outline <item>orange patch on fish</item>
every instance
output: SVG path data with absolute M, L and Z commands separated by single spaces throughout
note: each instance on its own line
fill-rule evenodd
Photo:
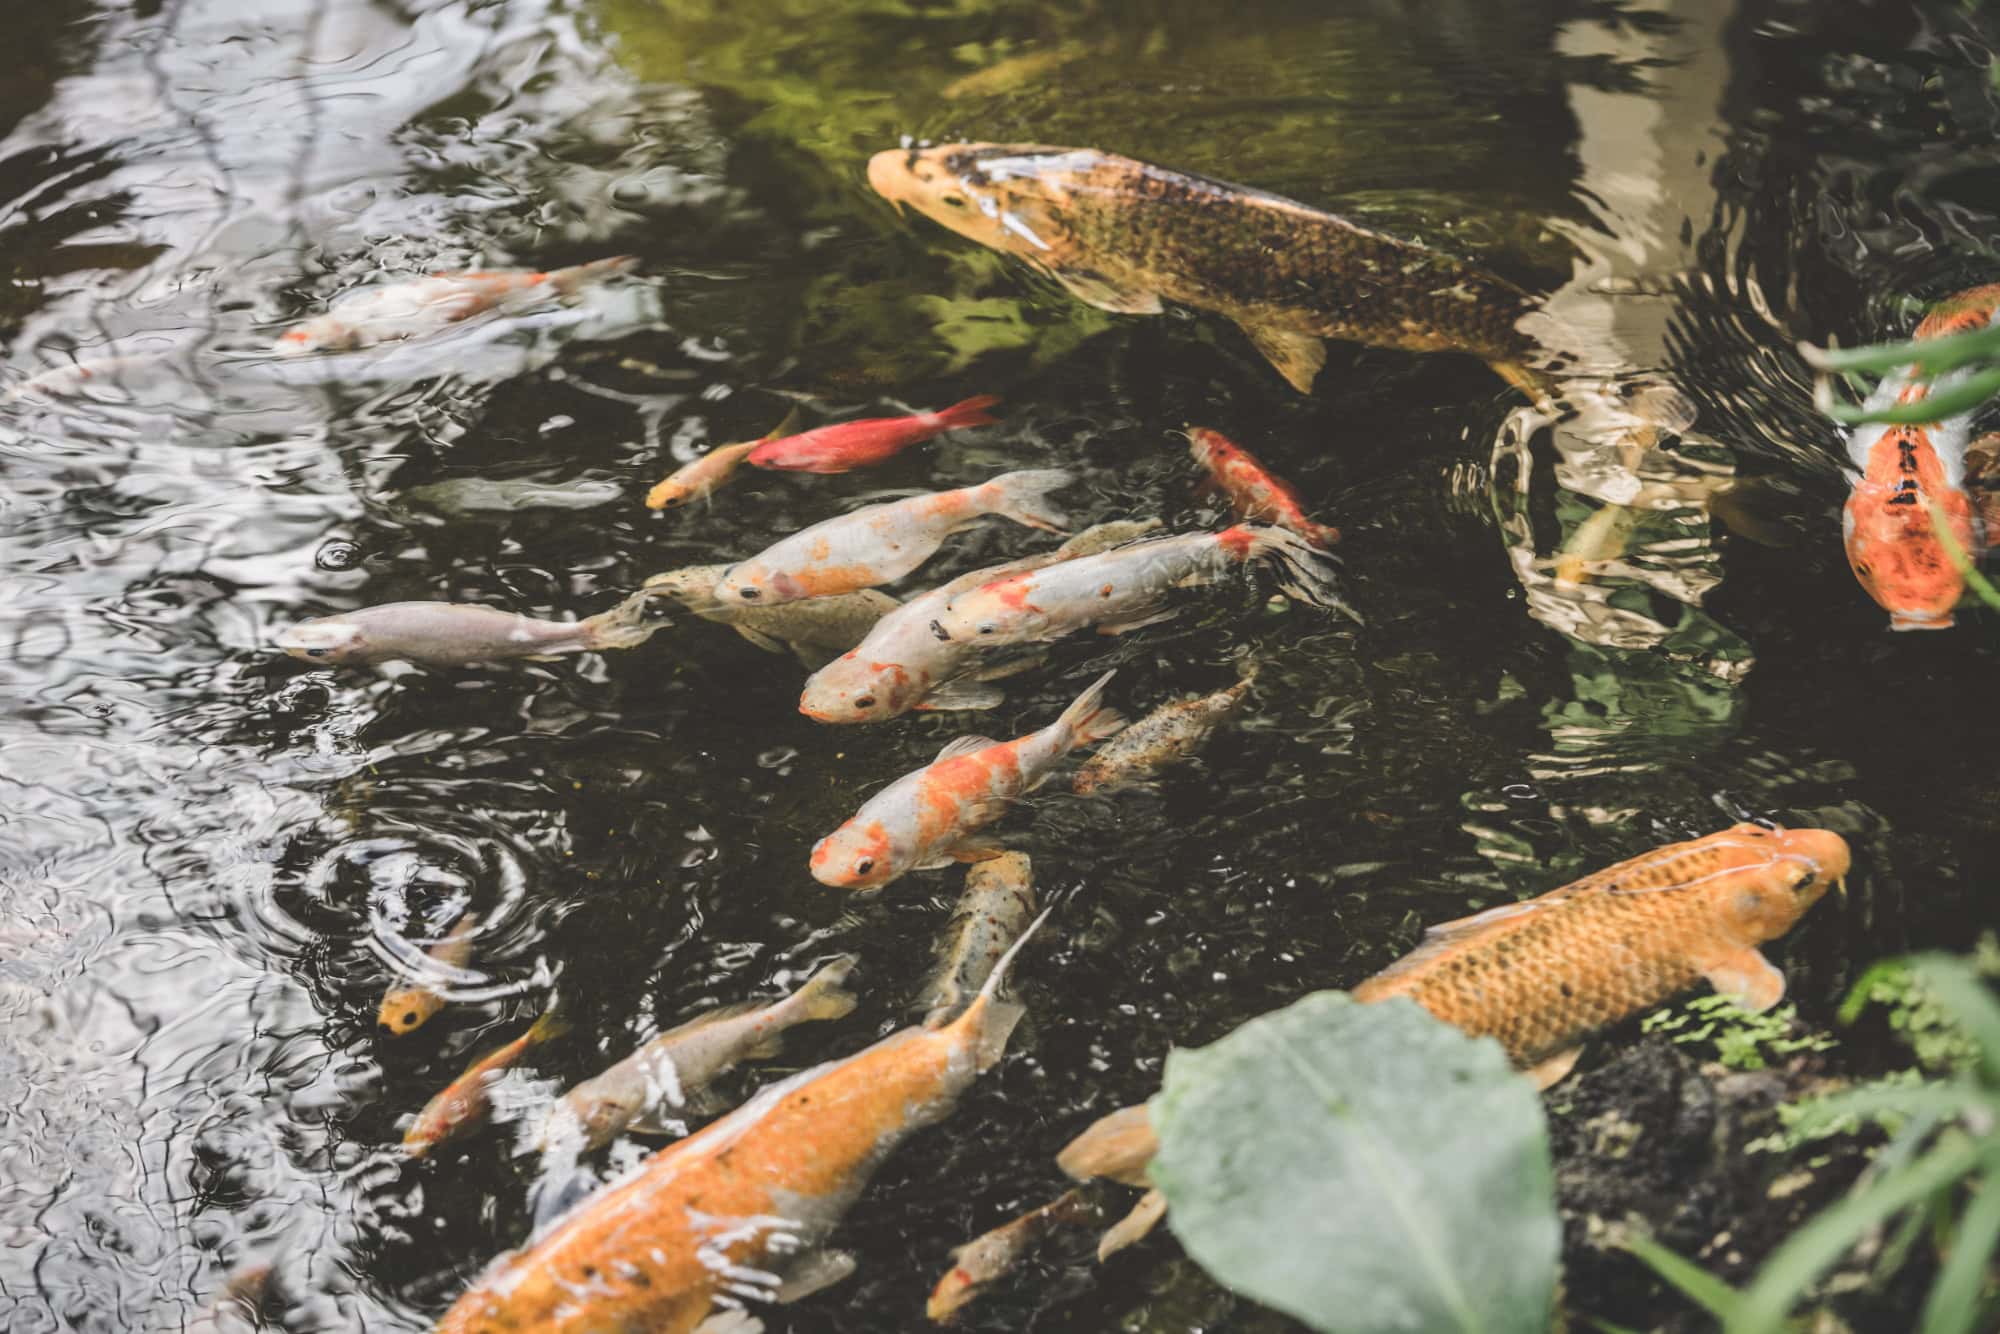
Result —
M 1894 629 L 1947 628 L 1953 623 L 1952 611 L 1964 593 L 1964 579 L 1936 530 L 1931 508 L 1935 504 L 1962 554 L 1978 550 L 1977 530 L 1969 497 L 1948 482 L 1943 465 L 1921 427 L 1891 427 L 1872 447 L 1866 472 L 1849 497 L 1844 510 L 1845 550 L 1858 583 L 1890 614 Z

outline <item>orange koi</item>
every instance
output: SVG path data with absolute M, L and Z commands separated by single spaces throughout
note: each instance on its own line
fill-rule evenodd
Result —
M 445 999 L 428 981 L 393 983 L 386 992 L 378 1009 L 378 1028 L 387 1035 L 400 1036 L 410 1033 L 436 1015 L 444 1007 Z M 477 915 L 468 913 L 461 917 L 446 936 L 427 952 L 427 957 L 445 969 L 463 969 L 472 955 L 472 936 L 478 922 Z
M 1236 515 L 1245 521 L 1262 522 L 1288 529 L 1323 550 L 1340 541 L 1340 530 L 1311 521 L 1294 489 L 1262 464 L 1255 456 L 1214 430 L 1192 427 L 1188 433 L 1192 456 L 1208 472 L 1210 481 L 1228 498 Z
M 996 995 L 1030 928 L 960 1017 L 941 1029 L 904 1028 L 851 1057 L 812 1068 L 762 1091 L 743 1107 L 656 1154 L 631 1178 L 592 1197 L 529 1246 L 496 1262 L 440 1320 L 436 1334 L 575 1334 L 616 1329 L 682 1334 L 735 1315 L 738 1328 L 755 1328 L 740 1309 L 745 1301 L 793 1300 L 848 1276 L 853 1259 L 821 1248 L 877 1168 L 907 1136 L 946 1117 L 961 1094 L 998 1061 L 1024 1007 Z
M 423 1157 L 441 1143 L 483 1125 L 492 1112 L 491 1087 L 505 1071 L 519 1063 L 533 1048 L 561 1034 L 568 1025 L 550 1008 L 522 1035 L 473 1062 L 460 1076 L 430 1100 L 407 1131 L 402 1145 L 411 1157 Z
M 653 487 L 645 498 L 645 505 L 652 509 L 671 509 L 680 507 L 696 499 L 706 499 L 730 480 L 749 455 L 763 444 L 780 438 L 791 429 L 798 415 L 795 408 L 779 425 L 758 440 L 717 446 L 679 469 Z
M 991 424 L 996 420 L 987 410 L 999 403 L 997 396 L 980 394 L 939 411 L 918 413 L 896 418 L 870 418 L 834 424 L 784 438 L 763 442 L 747 456 L 747 463 L 757 468 L 832 474 L 879 465 L 909 447 L 945 432 Z
M 1892 630 L 1944 629 L 1953 624 L 1955 606 L 1964 594 L 1964 578 L 1948 553 L 1932 511 L 1937 510 L 1951 539 L 1969 556 L 1982 550 L 1982 528 L 1965 487 L 1971 413 L 1924 425 L 1863 425 L 1848 435 L 1849 458 L 1861 472 L 1843 509 L 1844 547 L 1857 581 L 1890 614 Z M 1942 337 L 2000 323 L 2000 283 L 1960 292 L 1935 306 L 1914 332 L 1917 340 Z M 1866 403 L 1875 408 L 1920 402 L 1929 396 L 1934 383 L 1906 371 L 1885 377 Z M 1945 383 L 1963 371 L 1939 379 Z
M 1850 851 L 1841 836 L 1823 829 L 1783 830 L 1745 823 L 1708 836 L 1655 849 L 1535 898 L 1432 927 L 1416 950 L 1351 990 L 1364 1004 L 1404 996 L 1465 1033 L 1497 1039 L 1515 1064 L 1545 1089 L 1570 1072 L 1588 1035 L 1665 1002 L 1702 979 L 1754 1012 L 1768 1010 L 1782 998 L 1786 979 L 1757 948 L 1785 934 L 1850 869 Z M 1057 1165 L 1077 1179 L 1105 1178 L 1145 1187 L 1157 1139 L 1143 1104 L 1102 1117 L 1060 1152 Z M 1100 1256 L 1138 1239 L 1165 1210 L 1156 1190 L 1106 1236 Z

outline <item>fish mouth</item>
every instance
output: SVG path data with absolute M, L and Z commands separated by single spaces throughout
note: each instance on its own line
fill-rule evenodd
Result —
M 1890 618 L 1890 629 L 1894 632 L 1952 629 L 1956 618 L 1952 612 L 1939 613 L 1927 611 L 1892 611 Z

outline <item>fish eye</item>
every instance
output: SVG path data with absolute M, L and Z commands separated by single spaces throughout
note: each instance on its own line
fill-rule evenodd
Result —
M 746 587 L 739 590 L 739 596 L 745 600 L 755 600 L 761 596 L 761 591 L 753 587 Z
M 858 875 L 865 875 L 873 870 L 875 863 L 873 858 L 863 857 L 854 864 L 854 873 Z
M 863 696 L 856 699 L 854 702 L 855 707 L 862 709 L 868 709 L 875 706 L 877 700 L 872 696 Z
M 961 209 L 967 207 L 967 202 L 963 197 L 955 195 L 945 195 L 940 197 L 940 202 L 949 207 Z
M 990 635 L 997 632 L 997 626 L 993 624 L 984 624 L 978 627 L 978 632 L 982 635 Z
M 313 658 L 323 658 L 329 655 L 331 650 L 327 648 L 321 647 L 319 648 L 308 648 L 304 650 L 307 656 Z

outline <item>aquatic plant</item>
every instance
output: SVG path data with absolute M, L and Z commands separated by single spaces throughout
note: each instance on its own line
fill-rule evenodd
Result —
M 1817 373 L 1815 399 L 1818 409 L 1842 424 L 1876 423 L 1922 425 L 1976 409 L 2000 394 L 2000 325 L 1948 336 L 1888 344 L 1871 344 L 1848 349 L 1823 348 L 1801 342 L 1799 352 Z M 1836 400 L 1832 380 L 1837 375 L 1865 397 L 1880 385 L 1883 376 L 1907 371 L 1917 378 L 1932 378 L 1963 369 L 1970 372 L 1959 382 L 1936 388 L 1925 397 L 1912 403 L 1848 404 Z
M 1771 1059 L 1803 1052 L 1824 1052 L 1838 1044 L 1830 1035 L 1813 1031 L 1795 1036 L 1796 1006 L 1788 1005 L 1762 1013 L 1747 1010 L 1734 999 L 1718 994 L 1698 997 L 1681 1006 L 1668 1007 L 1646 1017 L 1640 1026 L 1644 1032 L 1664 1034 L 1677 1045 L 1714 1044 L 1715 1058 L 1728 1068 L 1747 1071 L 1765 1069 Z
M 1792 1127 L 1803 1137 L 1872 1120 L 1897 1125 L 1864 1178 L 1848 1194 L 1809 1221 L 1770 1255 L 1749 1287 L 1739 1290 L 1649 1238 L 1634 1234 L 1626 1245 L 1657 1274 L 1722 1322 L 1724 1334 L 1774 1334 L 1825 1274 L 1860 1242 L 1900 1217 L 1901 1226 L 1884 1247 L 1884 1255 L 1903 1255 L 1932 1224 L 1942 1260 L 1917 1327 L 1921 1334 L 1966 1334 L 1988 1328 L 2000 1305 L 1991 1291 L 1991 1261 L 2000 1247 L 2000 1006 L 1973 963 L 1945 956 L 1924 955 L 1892 965 L 1908 978 L 1896 993 L 1906 1000 L 1914 988 L 1969 1041 L 1971 1058 L 1950 1078 L 1914 1084 L 1886 1080 L 1812 1101 Z M 1862 977 L 1844 1013 L 1876 996 L 1895 974 L 1880 966 Z
M 1496 1042 L 1468 1037 L 1404 999 L 1361 1005 L 1342 993 L 1322 992 L 1249 1022 L 1209 1046 L 1170 1054 L 1161 1093 L 1149 1106 L 1161 1143 L 1150 1172 L 1170 1203 L 1169 1221 L 1188 1252 L 1220 1282 L 1319 1329 L 1354 1334 L 1419 1329 L 1445 1334 L 1540 1334 L 1550 1326 L 1560 1249 L 1547 1130 L 1535 1087 L 1513 1069 Z

